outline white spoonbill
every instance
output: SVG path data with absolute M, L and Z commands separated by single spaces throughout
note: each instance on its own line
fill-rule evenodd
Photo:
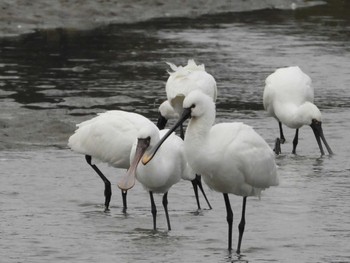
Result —
M 166 89 L 167 99 L 178 114 L 181 114 L 183 109 L 183 100 L 191 91 L 195 90 L 199 90 L 211 97 L 215 103 L 217 96 L 217 87 L 216 82 L 213 76 L 207 72 L 206 72 L 204 64 L 198 65 L 192 60 L 188 60 L 188 64 L 185 66 L 177 66 L 171 63 L 167 63 L 174 72 L 169 72 L 170 75 L 167 81 L 166 85 Z
M 118 184 L 118 187 L 123 191 L 127 191 L 135 185 L 135 177 L 150 194 L 151 206 L 151 210 L 153 218 L 153 229 L 156 230 L 156 217 L 157 211 L 153 196 L 153 193 L 163 193 L 163 198 L 162 202 L 164 207 L 168 228 L 168 230 L 171 230 L 168 209 L 168 202 L 167 197 L 170 187 L 178 182 L 182 178 L 186 179 L 193 172 L 189 167 L 184 154 L 183 140 L 174 134 L 175 133 L 170 134 L 168 140 L 164 142 L 157 155 L 149 164 L 145 166 L 140 161 L 144 153 L 153 147 L 159 142 L 161 137 L 166 134 L 167 130 L 159 130 L 153 126 L 145 126 L 139 131 L 137 140 L 135 142 L 132 148 L 130 156 L 130 167 L 127 172 L 127 173 Z
M 108 211 L 112 193 L 111 188 L 111 183 L 91 160 L 93 158 L 99 161 L 105 162 L 114 167 L 124 169 L 128 169 L 130 165 L 130 153 L 134 142 L 140 129 L 145 126 L 155 126 L 150 120 L 143 116 L 135 113 L 117 110 L 112 110 L 100 114 L 96 117 L 76 125 L 78 128 L 73 135 L 69 138 L 68 145 L 73 151 L 84 154 L 89 165 L 93 168 L 103 181 L 105 185 L 105 210 Z M 122 191 L 123 205 L 123 212 L 126 212 L 127 207 L 126 198 L 127 191 Z
M 228 232 L 228 249 L 232 250 L 232 229 L 233 215 L 228 195 L 230 193 L 243 197 L 242 214 L 241 220 L 239 226 L 239 238 L 237 248 L 237 253 L 240 254 L 240 250 L 245 224 L 245 217 L 246 201 L 248 196 L 259 196 L 261 191 L 271 186 L 278 185 L 278 179 L 276 171 L 276 166 L 273 152 L 266 142 L 251 127 L 241 123 L 224 123 L 213 125 L 215 118 L 215 105 L 211 98 L 199 91 L 193 91 L 187 96 L 183 102 L 184 111 L 180 119 L 169 131 L 162 139 L 143 159 L 143 163 L 149 162 L 152 158 L 161 144 L 171 132 L 184 122 L 187 118 L 191 118 L 186 131 L 184 143 L 186 158 L 193 170 L 197 173 L 202 175 L 205 182 L 208 186 L 216 191 L 223 193 L 227 212 Z
M 321 138 L 330 155 L 333 153 L 324 136 L 322 128 L 322 120 L 320 110 L 313 104 L 314 98 L 314 90 L 312 86 L 310 77 L 303 72 L 301 70 L 298 66 L 280 68 L 266 78 L 266 83 L 263 96 L 263 103 L 265 109 L 269 115 L 277 119 L 280 131 L 280 138 L 276 140 L 276 145 L 275 150 L 276 154 L 280 154 L 280 143 L 285 143 L 285 138 L 283 133 L 282 124 L 296 130 L 295 136 L 293 140 L 293 148 L 292 153 L 295 154 L 298 142 L 299 130 L 303 125 L 310 125 L 313 131 L 319 147 L 322 156 L 324 152 L 321 142 Z
M 159 109 L 160 113 L 159 122 L 159 129 L 164 128 L 166 124 L 168 119 L 181 114 L 183 110 L 183 100 L 191 91 L 195 90 L 199 90 L 211 97 L 214 102 L 216 101 L 217 97 L 217 87 L 216 82 L 213 76 L 207 72 L 206 72 L 204 64 L 198 65 L 191 58 L 186 66 L 177 66 L 171 63 L 167 62 L 167 63 L 174 72 L 168 72 L 170 76 L 169 77 L 166 83 L 166 87 L 167 103 L 162 103 Z M 181 137 L 183 137 L 183 133 L 182 131 Z
M 160 116 L 157 125 L 160 129 L 164 128 L 168 119 L 180 116 L 183 110 L 182 106 L 184 98 L 193 90 L 199 90 L 211 97 L 214 102 L 217 100 L 217 87 L 216 82 L 213 76 L 207 72 L 206 72 L 204 64 L 198 65 L 192 59 L 188 61 L 187 66 L 177 66 L 171 63 L 167 63 L 174 72 L 168 72 L 170 76 L 169 77 L 166 84 L 166 88 L 167 100 L 161 104 L 159 108 Z M 200 176 L 196 174 L 196 177 L 191 181 L 193 186 L 196 197 L 198 209 L 201 209 L 198 196 L 198 187 L 199 187 L 210 209 L 212 208 L 203 189 Z M 182 139 L 184 137 L 183 125 L 180 125 L 180 135 Z

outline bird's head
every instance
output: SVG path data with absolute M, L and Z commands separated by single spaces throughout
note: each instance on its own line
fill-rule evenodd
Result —
M 155 155 L 159 148 L 170 135 L 184 122 L 191 117 L 193 119 L 204 116 L 206 118 L 205 123 L 212 125 L 215 119 L 215 104 L 209 96 L 198 90 L 194 90 L 186 96 L 183 102 L 183 111 L 181 116 L 177 122 L 174 125 L 161 139 L 156 145 L 145 154 L 142 160 L 142 164 L 147 164 Z
M 320 111 L 317 106 L 310 102 L 305 102 L 299 107 L 295 115 L 295 121 L 300 127 L 304 125 L 311 125 L 314 119 L 315 120 L 319 122 L 322 122 L 322 115 Z
M 126 191 L 132 188 L 135 184 L 136 172 L 137 168 L 142 157 L 148 149 L 152 148 L 159 140 L 159 130 L 153 125 L 147 125 L 139 129 L 137 139 L 133 145 L 130 155 L 130 166 L 125 176 L 119 181 L 118 186 L 121 190 Z

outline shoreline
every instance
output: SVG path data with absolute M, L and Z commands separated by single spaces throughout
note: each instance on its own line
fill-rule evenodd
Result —
M 231 12 L 238 12 L 249 11 L 272 8 L 279 9 L 293 9 L 311 6 L 322 3 L 320 1 L 288 0 L 264 0 L 260 1 L 248 0 L 225 0 L 221 1 L 209 0 L 139 0 L 131 2 L 126 0 L 101 0 L 99 1 L 87 0 L 60 1 L 56 0 L 37 0 L 34 2 L 28 2 L 17 0 L 4 0 L 0 2 L 0 37 L 11 37 L 34 32 L 41 29 L 50 29 L 63 28 L 81 30 L 86 30 L 109 24 L 127 24 L 145 21 L 156 18 L 169 17 L 191 17 L 193 18 L 208 14 L 215 14 Z

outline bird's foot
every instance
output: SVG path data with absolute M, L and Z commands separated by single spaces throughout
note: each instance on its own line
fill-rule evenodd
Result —
M 203 214 L 203 210 L 202 209 L 198 209 L 192 213 L 196 216 L 204 215 Z
M 127 208 L 123 207 L 122 212 L 122 213 L 126 215 L 127 213 Z
M 281 145 L 281 140 L 280 138 L 276 138 L 274 150 L 275 154 L 278 155 L 281 153 L 281 148 L 280 143 Z

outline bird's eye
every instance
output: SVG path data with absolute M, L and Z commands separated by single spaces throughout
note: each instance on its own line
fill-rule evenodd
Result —
M 190 108 L 195 108 L 196 105 L 194 104 L 192 104 Z

